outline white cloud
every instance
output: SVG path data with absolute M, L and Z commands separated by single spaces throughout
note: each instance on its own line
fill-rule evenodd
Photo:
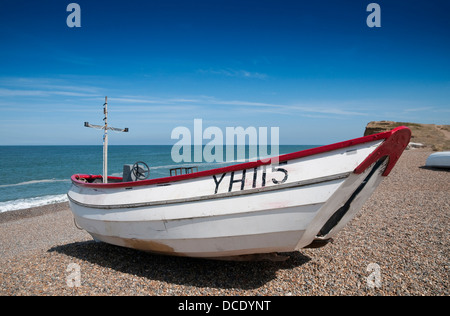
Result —
M 361 111 L 357 111 L 350 108 L 349 110 L 347 104 L 335 104 L 330 107 L 312 103 L 304 105 L 292 105 L 257 102 L 242 100 L 223 100 L 212 97 L 204 97 L 203 99 L 199 98 L 198 102 L 205 104 L 212 104 L 236 106 L 247 107 L 260 108 L 265 111 L 271 110 L 275 113 L 290 115 L 296 113 L 312 113 L 333 115 L 346 116 L 364 116 L 369 115 Z
M 49 95 L 46 91 L 36 90 L 13 89 L 8 89 L 0 88 L 0 96 L 3 97 L 7 97 L 26 96 L 44 96 Z
M 428 106 L 430 107 L 426 107 L 412 108 L 404 109 L 404 112 L 417 112 L 428 111 L 433 110 L 433 107 L 432 107 Z
M 114 107 L 115 111 L 122 112 L 142 112 L 167 113 L 176 116 L 183 112 L 198 113 L 212 117 L 223 115 L 223 111 L 251 108 L 252 111 L 274 113 L 281 115 L 322 116 L 334 117 L 367 116 L 367 112 L 361 110 L 361 106 L 353 105 L 349 103 L 333 103 L 329 106 L 321 102 L 285 104 L 262 102 L 243 99 L 239 100 L 233 99 L 229 100 L 203 95 L 181 95 L 166 97 L 158 97 L 147 95 L 142 95 L 118 94 L 112 95 L 107 99 Z M 103 104 L 105 91 L 94 86 L 78 85 L 70 80 L 41 78 L 8 78 L 2 77 L 0 81 L 0 97 L 4 97 L 3 103 L 9 102 L 9 107 L 3 106 L 3 110 L 14 105 L 18 108 L 29 103 L 28 98 L 32 97 L 36 99 L 33 104 L 43 104 L 42 110 L 64 112 L 73 111 L 73 106 L 68 105 L 75 102 L 77 111 L 82 111 L 85 106 L 99 104 Z M 227 68 L 218 70 L 212 69 L 202 72 L 227 76 L 262 79 L 268 76 L 263 74 L 241 70 Z M 426 109 L 408 109 L 412 112 Z M 67 97 L 62 99 L 57 97 Z
M 245 78 L 254 79 L 259 79 L 263 80 L 268 78 L 268 75 L 266 74 L 255 72 L 251 72 L 246 70 L 240 69 L 236 69 L 226 68 L 224 69 L 210 69 L 206 70 L 202 69 L 198 70 L 199 73 L 207 74 L 220 75 L 231 77 Z
M 66 91 L 44 90 L 39 90 L 17 89 L 8 89 L 0 88 L 0 97 L 9 97 L 32 96 L 40 96 L 42 97 L 56 95 L 66 96 L 89 97 L 99 96 L 95 94 L 70 91 Z

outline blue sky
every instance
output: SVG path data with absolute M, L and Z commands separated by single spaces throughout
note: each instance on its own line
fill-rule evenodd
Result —
M 218 126 L 224 130 L 228 126 L 279 127 L 281 144 L 325 144 L 362 136 L 366 124 L 374 119 L 442 124 L 450 124 L 450 1 L 377 1 L 381 9 L 381 28 L 369 28 L 366 23 L 368 1 L 263 1 L 230 0 L 186 1 L 75 1 L 81 8 L 81 28 L 69 28 L 66 23 L 68 1 L 56 0 L 37 1 L 1 0 L 0 9 L 0 145 L 64 145 L 101 144 L 101 132 L 83 127 L 83 121 L 102 125 L 102 108 L 104 97 L 108 96 L 110 126 L 130 128 L 130 133 L 111 133 L 110 144 L 172 144 L 171 131 L 180 125 L 193 129 L 194 118 L 203 118 L 203 127 Z

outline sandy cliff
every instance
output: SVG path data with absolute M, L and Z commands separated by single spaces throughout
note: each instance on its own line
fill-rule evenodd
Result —
M 389 130 L 402 125 L 410 128 L 412 132 L 411 142 L 424 144 L 425 148 L 437 151 L 450 150 L 450 125 L 445 125 L 425 124 L 405 122 L 381 121 L 372 121 L 367 124 L 364 135 L 369 135 Z

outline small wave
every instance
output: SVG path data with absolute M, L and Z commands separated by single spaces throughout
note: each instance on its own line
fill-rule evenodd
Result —
M 60 195 L 50 195 L 39 197 L 21 199 L 3 202 L 0 202 L 0 213 L 4 212 L 24 209 L 52 204 L 59 203 L 68 202 L 67 194 L 62 194 Z
M 4 188 L 11 187 L 28 185 L 42 183 L 46 183 L 63 182 L 67 182 L 71 180 L 69 179 L 62 179 L 64 180 L 58 179 L 45 179 L 43 180 L 33 180 L 19 183 L 13 184 L 8 184 L 0 185 L 0 188 Z

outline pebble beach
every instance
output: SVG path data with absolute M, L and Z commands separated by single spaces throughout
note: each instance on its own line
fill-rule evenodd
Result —
M 94 242 L 89 234 L 75 226 L 68 203 L 56 204 L 25 210 L 0 213 L 0 296 L 38 295 L 42 296 L 65 295 L 153 295 L 163 296 L 250 295 L 276 296 L 339 295 L 448 296 L 450 292 L 450 170 L 424 168 L 426 159 L 432 152 L 421 150 L 406 150 L 390 175 L 384 180 L 357 216 L 338 235 L 333 242 L 320 249 L 306 249 L 282 255 L 290 257 L 285 261 L 253 261 L 245 262 L 205 260 L 157 255 Z M 78 283 L 73 282 L 73 273 L 79 271 Z

